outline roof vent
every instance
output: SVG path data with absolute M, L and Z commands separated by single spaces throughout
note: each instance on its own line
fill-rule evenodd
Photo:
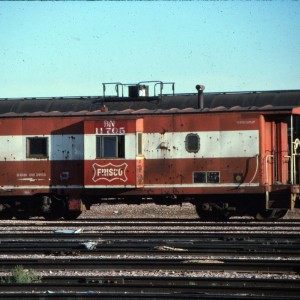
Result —
M 130 98 L 146 97 L 149 96 L 149 86 L 145 85 L 132 85 L 128 86 L 128 94 Z

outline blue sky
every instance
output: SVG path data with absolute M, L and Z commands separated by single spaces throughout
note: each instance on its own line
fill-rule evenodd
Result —
M 93 2 L 40 2 L 0 2 L 0 97 L 36 97 L 90 95 L 102 95 L 102 82 L 135 83 L 148 80 L 176 81 L 176 92 L 194 92 L 196 83 L 205 84 L 206 92 L 293 89 L 300 89 L 300 1 L 280 1 L 202 2 L 198 1 L 186 2 Z

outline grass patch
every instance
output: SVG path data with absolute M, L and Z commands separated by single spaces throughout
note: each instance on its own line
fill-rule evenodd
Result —
M 29 269 L 25 269 L 21 266 L 16 266 L 11 272 L 11 276 L 1 278 L 1 283 L 28 283 L 39 282 L 41 281 L 41 277 L 36 274 L 33 270 Z

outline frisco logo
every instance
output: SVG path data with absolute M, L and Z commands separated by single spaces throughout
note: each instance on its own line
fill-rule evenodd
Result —
M 126 182 L 128 179 L 126 175 L 126 170 L 128 166 L 128 164 L 124 163 L 120 165 L 115 165 L 111 163 L 109 163 L 105 165 L 100 165 L 94 162 L 93 167 L 94 171 L 94 175 L 92 179 L 95 183 L 96 182 L 100 180 L 105 180 L 109 182 L 111 182 L 115 180 L 120 180 L 124 182 Z

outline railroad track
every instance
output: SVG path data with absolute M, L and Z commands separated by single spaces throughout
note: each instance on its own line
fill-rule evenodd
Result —
M 129 234 L 98 234 L 94 233 L 68 234 L 32 234 L 28 233 L 20 234 L 7 233 L 5 234 L 0 234 L 0 254 L 13 254 L 17 255 L 32 254 L 65 255 L 94 254 L 92 255 L 107 254 L 129 254 L 144 255 L 148 254 L 155 255 L 169 254 L 194 255 L 203 255 L 207 254 L 222 255 L 234 254 L 239 255 L 262 255 L 266 256 L 283 255 L 288 255 L 292 257 L 300 256 L 300 237 L 293 235 L 285 235 L 253 234 L 246 236 L 242 234 L 188 234 L 165 234 L 161 235 L 149 234 L 140 235 L 135 233 Z
M 242 297 L 248 299 L 298 299 L 300 292 L 300 239 L 299 234 L 300 224 L 299 220 L 262 223 L 252 222 L 206 223 L 187 220 L 138 220 L 119 220 L 112 225 L 110 221 L 93 219 L 65 223 L 61 222 L 46 222 L 37 220 L 23 221 L 0 221 L 0 274 L 8 274 L 14 267 L 19 266 L 44 274 L 41 282 L 22 285 L 0 283 L 0 295 L 8 299 L 12 294 L 16 298 L 48 298 L 52 297 L 66 299 L 66 294 L 71 299 L 99 299 L 99 294 L 104 299 L 181 299 L 185 298 L 198 299 L 233 299 Z M 53 273 L 61 275 L 62 271 L 73 275 L 69 277 L 50 277 Z M 87 273 L 98 276 L 87 277 Z M 173 279 L 167 276 L 174 273 Z M 69 229 L 65 232 L 56 230 Z M 82 274 L 78 278 L 74 274 Z M 156 277 L 148 277 L 156 273 Z
M 157 270 L 186 271 L 229 271 L 250 272 L 290 274 L 300 274 L 300 259 L 285 260 L 245 259 L 224 258 L 219 260 L 213 259 L 187 259 L 174 257 L 175 258 L 99 258 L 93 259 L 73 258 L 64 258 L 16 259 L 9 259 L 0 261 L 0 270 L 4 271 L 8 271 L 12 269 L 16 266 L 22 266 L 29 269 L 49 271 L 54 270 L 97 270 L 101 271 L 105 270 L 116 271 L 125 270 L 123 271 L 134 270 L 149 270 L 153 271 Z
M 269 222 L 261 222 L 250 219 L 233 219 L 228 222 L 202 222 L 198 219 L 146 219 L 81 219 L 74 221 L 63 220 L 59 221 L 46 221 L 42 219 L 34 219 L 26 220 L 26 227 L 34 226 L 43 227 L 55 228 L 59 226 L 69 226 L 80 227 L 85 226 L 92 227 L 105 228 L 102 230 L 108 230 L 104 226 L 113 227 L 119 226 L 121 228 L 125 226 L 130 228 L 138 226 L 150 228 L 159 226 L 158 224 L 163 227 L 178 227 L 182 228 L 186 225 L 186 229 L 191 228 L 203 228 L 210 229 L 208 228 L 222 229 L 223 227 L 230 228 L 235 231 L 251 227 L 255 230 L 255 226 L 260 228 L 263 226 L 266 228 L 300 226 L 300 219 L 285 219 Z M 16 228 L 24 229 L 24 221 L 20 220 L 0 220 L 0 228 L 4 229 L 7 224 Z
M 28 284 L 26 286 L 14 285 L 2 285 L 1 288 L 2 293 L 9 293 L 14 292 L 14 295 L 24 296 L 24 293 L 30 293 L 30 296 L 43 297 L 52 294 L 66 296 L 67 292 L 69 297 L 93 297 L 97 296 L 106 297 L 110 299 L 115 297 L 126 298 L 133 298 L 143 299 L 152 297 L 161 298 L 181 298 L 188 297 L 194 299 L 210 299 L 217 296 L 223 299 L 232 299 L 241 295 L 247 299 L 252 299 L 263 294 L 265 299 L 298 299 L 300 288 L 300 280 L 256 279 L 252 279 L 208 278 L 201 278 L 197 277 L 191 278 L 183 278 L 169 277 L 161 278 L 145 276 L 146 277 L 59 277 L 50 277 L 38 283 Z M 31 293 L 34 289 L 34 294 Z

